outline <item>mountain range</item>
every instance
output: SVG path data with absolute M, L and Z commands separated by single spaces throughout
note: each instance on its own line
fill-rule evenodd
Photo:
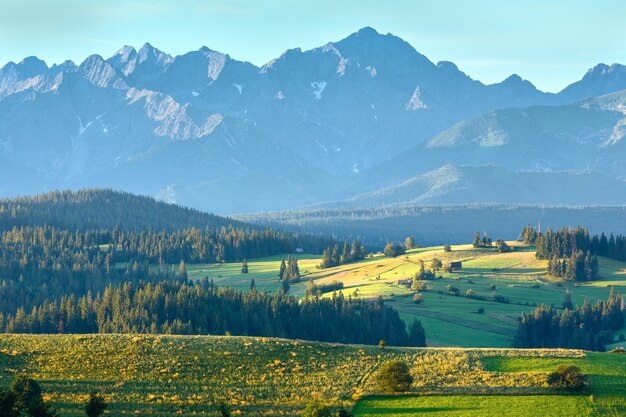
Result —
M 579 80 L 556 94 L 542 92 L 515 74 L 498 84 L 486 85 L 469 77 L 450 62 L 433 63 L 401 38 L 365 27 L 343 39 L 305 52 L 296 47 L 260 67 L 205 47 L 174 57 L 146 43 L 139 51 L 127 45 L 108 59 L 93 54 L 78 65 L 70 61 L 50 66 L 34 56 L 0 68 L 0 196 L 35 193 L 60 188 L 108 187 L 157 197 L 162 200 L 219 213 L 257 212 L 324 204 L 347 206 L 353 204 L 512 202 L 626 204 L 624 189 L 626 146 L 626 66 L 598 64 Z M 591 194 L 578 198 L 585 190 L 578 183 L 595 188 Z

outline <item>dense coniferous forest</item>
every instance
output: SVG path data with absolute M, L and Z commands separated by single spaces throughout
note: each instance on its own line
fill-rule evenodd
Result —
M 624 324 L 626 311 L 624 300 L 621 294 L 612 293 L 606 301 L 599 300 L 593 305 L 586 300 L 582 306 L 578 306 L 572 310 L 566 307 L 562 312 L 545 305 L 539 306 L 531 314 L 522 313 L 513 345 L 522 348 L 570 348 L 603 351 L 606 344 L 611 341 L 611 332 L 622 328 Z
M 626 261 L 626 237 L 621 235 L 616 236 L 612 234 L 608 237 L 604 234 L 591 236 L 587 229 L 581 227 L 573 228 L 564 228 L 555 231 L 548 229 L 545 233 L 541 233 L 527 225 L 523 230 L 522 237 L 525 242 L 536 245 L 536 258 L 550 260 L 546 271 L 552 275 L 570 280 L 583 281 L 598 279 L 598 263 L 597 256 L 602 256 L 622 261 Z
M 9 230 L 15 227 L 52 225 L 61 229 L 79 230 L 84 231 L 94 229 L 113 229 L 116 225 L 126 230 L 160 230 L 173 231 L 189 227 L 206 228 L 217 228 L 231 226 L 245 228 L 246 224 L 235 220 L 157 201 L 152 198 L 113 190 L 86 189 L 79 191 L 56 191 L 34 196 L 9 199 L 0 199 L 0 230 Z
M 80 297 L 75 295 L 64 296 L 58 301 L 46 301 L 27 312 L 20 307 L 15 314 L 0 315 L 0 331 L 15 333 L 125 333 L 180 334 L 224 334 L 291 338 L 330 342 L 375 344 L 382 340 L 391 345 L 402 346 L 420 346 L 424 344 L 424 334 L 420 323 L 412 323 L 409 334 L 397 311 L 384 305 L 383 301 L 369 302 L 347 298 L 341 293 L 334 293 L 332 298 L 311 297 L 300 300 L 282 292 L 271 294 L 254 290 L 247 293 L 215 287 L 208 279 L 195 282 L 170 280 L 156 283 L 128 282 L 116 286 L 110 285 L 100 294 L 95 295 L 90 292 Z
M 14 313 L 19 306 L 28 310 L 46 300 L 59 300 L 61 296 L 72 294 L 79 297 L 90 291 L 94 294 L 101 292 L 109 285 L 141 280 L 153 282 L 171 278 L 177 273 L 168 269 L 167 264 L 238 261 L 291 252 L 302 247 L 310 253 L 321 253 L 331 240 L 315 236 L 253 227 L 227 219 L 157 202 L 153 199 L 107 190 L 89 190 L 77 192 L 55 192 L 39 196 L 0 201 L 0 313 Z

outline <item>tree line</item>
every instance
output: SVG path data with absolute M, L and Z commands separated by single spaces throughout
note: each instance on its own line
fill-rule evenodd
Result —
M 626 236 L 610 234 L 608 238 L 604 233 L 591 236 L 588 230 L 579 226 L 575 228 L 563 228 L 559 230 L 548 229 L 545 233 L 538 232 L 532 226 L 528 225 L 523 229 L 521 237 L 527 243 L 536 245 L 536 255 L 538 259 L 549 259 L 553 257 L 562 258 L 567 258 L 578 251 L 622 261 L 626 261 Z
M 420 323 L 411 325 L 408 332 L 397 311 L 384 305 L 382 299 L 371 302 L 346 297 L 340 292 L 328 298 L 312 297 L 300 299 L 281 292 L 271 293 L 255 291 L 241 292 L 228 288 L 217 287 L 207 278 L 198 282 L 162 281 L 154 283 L 139 281 L 107 286 L 103 293 L 64 296 L 59 300 L 46 301 L 28 311 L 20 307 L 15 314 L 0 315 L 0 331 L 10 333 L 123 333 L 233 335 L 275 337 L 342 343 L 375 344 L 382 340 L 397 346 L 423 346 L 426 340 Z
M 621 294 L 612 292 L 606 301 L 599 300 L 593 305 L 586 300 L 582 306 L 577 306 L 573 309 L 567 308 L 561 311 L 545 305 L 539 306 L 529 314 L 523 312 L 519 321 L 517 332 L 512 346 L 522 348 L 569 348 L 604 351 L 605 345 L 611 341 L 611 332 L 623 328 L 626 312 L 624 300 Z

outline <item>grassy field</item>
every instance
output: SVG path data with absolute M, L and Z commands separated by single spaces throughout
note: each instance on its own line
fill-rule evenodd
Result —
M 605 299 L 609 294 L 611 285 L 621 292 L 626 292 L 626 263 L 600 258 L 600 280 L 589 283 L 571 283 L 552 280 L 544 274 L 547 262 L 535 258 L 533 248 L 514 242 L 509 243 L 516 248 L 512 253 L 496 254 L 492 248 L 476 249 L 469 245 L 455 245 L 447 254 L 441 246 L 410 250 L 405 256 L 391 259 L 379 254 L 358 262 L 324 270 L 318 270 L 319 256 L 298 255 L 303 282 L 291 286 L 291 293 L 303 296 L 307 281 L 312 280 L 321 283 L 337 280 L 344 283 L 344 294 L 366 298 L 382 296 L 389 305 L 397 309 L 406 322 L 418 317 L 425 326 L 428 346 L 487 347 L 509 347 L 521 312 L 532 310 L 535 305 L 544 304 L 560 307 L 566 292 L 570 293 L 574 304 L 580 304 L 585 300 Z M 249 261 L 249 274 L 240 274 L 241 263 L 211 265 L 205 264 L 187 265 L 188 274 L 193 278 L 211 277 L 217 284 L 247 290 L 250 286 L 250 280 L 254 279 L 258 289 L 277 290 L 279 286 L 277 274 L 281 260 L 287 255 Z M 424 301 L 418 305 L 413 302 L 413 292 L 403 285 L 398 285 L 398 280 L 411 278 L 419 267 L 420 259 L 429 265 L 434 257 L 446 262 L 463 261 L 463 270 L 450 273 L 437 272 L 442 278 L 427 282 L 428 290 L 422 293 Z M 450 296 L 444 288 L 451 284 L 460 290 L 460 296 Z M 463 296 L 469 288 L 481 299 L 471 299 Z M 500 295 L 508 299 L 509 303 L 493 302 L 494 295 Z M 482 307 L 484 314 L 477 313 Z M 489 288 L 493 283 L 495 291 Z
M 235 415 L 293 416 L 298 414 L 306 403 L 314 397 L 331 406 L 351 406 L 360 398 L 375 391 L 372 375 L 385 360 L 398 359 L 407 362 L 415 379 L 412 390 L 425 395 L 414 398 L 399 398 L 383 404 L 377 399 L 367 399 L 357 405 L 357 415 L 414 415 L 412 409 L 427 409 L 440 414 L 454 406 L 462 407 L 467 415 L 489 415 L 480 413 L 467 414 L 484 406 L 498 410 L 504 394 L 512 396 L 519 408 L 543 406 L 537 400 L 533 406 L 530 394 L 563 408 L 611 405 L 617 400 L 611 394 L 600 399 L 595 390 L 601 384 L 612 384 L 613 393 L 626 393 L 624 362 L 625 356 L 613 354 L 588 354 L 573 350 L 443 349 L 386 348 L 340 345 L 261 338 L 198 336 L 67 335 L 0 335 L 0 386 L 7 387 L 16 372 L 25 372 L 40 382 L 48 399 L 67 417 L 82 416 L 82 403 L 91 389 L 101 390 L 110 405 L 111 415 L 169 416 L 178 414 L 188 416 L 215 416 L 214 403 L 224 399 L 232 405 Z M 546 373 L 559 363 L 577 363 L 592 375 L 592 400 L 588 395 L 579 397 L 563 396 L 546 385 Z M 533 415 L 557 415 L 538 412 Z M 480 396 L 463 396 L 472 393 Z
M 538 416 L 562 417 L 581 416 L 626 416 L 626 356 L 614 354 L 587 353 L 584 358 L 514 357 L 491 356 L 480 359 L 485 371 L 506 374 L 542 373 L 549 372 L 561 364 L 579 366 L 587 377 L 589 385 L 587 392 L 579 394 L 559 395 L 434 395 L 391 397 L 369 397 L 359 401 L 354 410 L 355 417 L 376 417 L 383 416 L 394 417 L 423 416 L 504 416 L 515 417 Z

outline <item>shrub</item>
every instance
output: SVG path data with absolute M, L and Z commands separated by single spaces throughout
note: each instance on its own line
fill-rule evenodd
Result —
M 465 294 L 467 298 L 473 298 L 475 295 L 475 293 L 471 288 L 467 290 Z
M 445 289 L 447 290 L 448 294 L 452 295 L 457 296 L 460 294 L 460 290 L 458 288 L 451 285 L 446 285 Z
M 309 403 L 305 409 L 302 415 L 304 417 L 331 417 L 331 412 L 329 408 L 317 401 L 312 401 L 314 402 Z
M 421 280 L 416 280 L 414 279 L 412 284 L 411 289 L 415 291 L 422 291 L 426 290 L 427 286 L 426 282 L 425 282 Z
M 423 295 L 419 293 L 418 293 L 413 296 L 413 302 L 417 304 L 421 304 L 423 301 Z
M 379 390 L 384 393 L 396 393 L 409 391 L 413 380 L 408 367 L 406 363 L 398 360 L 385 362 L 381 367 L 380 370 L 376 373 L 375 378 Z
M 559 365 L 554 372 L 550 373 L 547 378 L 547 383 L 553 386 L 565 388 L 569 391 L 577 391 L 582 389 L 585 385 L 585 380 L 580 368 L 575 366 L 571 366 Z
M 477 311 L 479 315 L 480 314 L 484 314 L 485 310 L 483 307 L 479 307 Z
M 497 294 L 493 296 L 493 301 L 496 302 L 500 303 L 504 303 L 508 304 L 509 303 L 509 299 L 508 298 L 498 294 Z
M 102 415 L 107 408 L 107 405 L 103 396 L 100 395 L 96 392 L 91 392 L 88 400 L 85 406 L 85 412 L 88 417 L 98 417 Z
M 349 412 L 343 408 L 340 408 L 337 412 L 337 417 L 353 417 L 353 414 Z
M 443 248 L 444 252 L 451 252 L 452 250 L 450 245 L 446 244 Z
M 496 285 L 494 284 L 490 284 L 489 287 L 490 290 L 495 291 L 496 289 Z

